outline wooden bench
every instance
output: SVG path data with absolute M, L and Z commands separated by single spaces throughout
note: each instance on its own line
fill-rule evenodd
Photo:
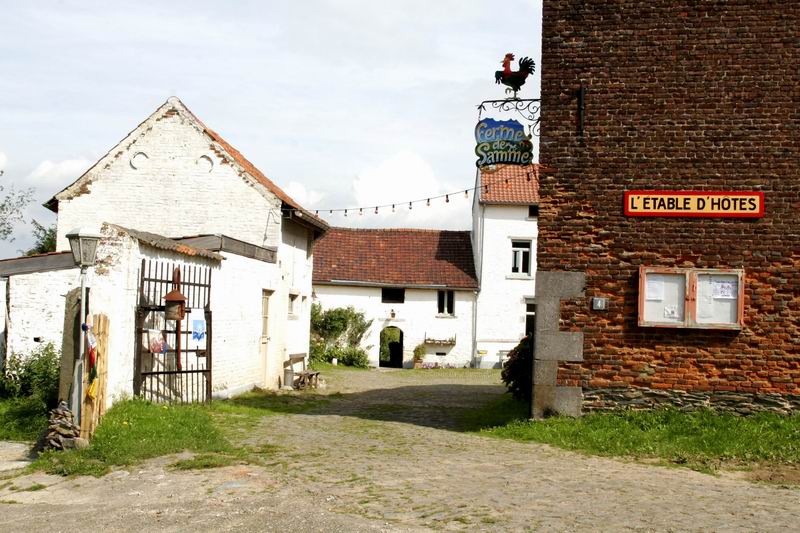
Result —
M 301 389 L 311 388 L 315 389 L 318 388 L 319 382 L 319 376 L 320 372 L 316 371 L 303 371 L 298 374 L 298 378 L 296 388 Z
M 288 359 L 285 363 L 286 368 L 290 368 L 292 370 L 292 374 L 297 378 L 294 383 L 290 384 L 295 388 L 299 389 L 312 388 L 317 388 L 319 384 L 319 373 L 320 372 L 306 369 L 306 362 L 307 354 L 303 353 L 298 353 L 294 354 L 290 354 Z M 295 373 L 294 370 L 294 366 L 299 363 L 302 365 L 302 371 Z

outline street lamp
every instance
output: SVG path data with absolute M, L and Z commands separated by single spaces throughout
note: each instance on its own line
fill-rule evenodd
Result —
M 65 235 L 69 242 L 75 265 L 81 268 L 80 315 L 81 339 L 79 344 L 78 357 L 74 370 L 71 400 L 71 409 L 79 425 L 80 424 L 83 368 L 84 348 L 87 332 L 84 326 L 87 311 L 86 304 L 86 273 L 89 267 L 94 266 L 97 247 L 101 234 L 83 229 L 75 229 Z

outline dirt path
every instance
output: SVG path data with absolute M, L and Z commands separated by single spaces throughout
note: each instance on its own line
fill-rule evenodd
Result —
M 604 530 L 667 531 L 766 531 L 793 530 L 800 521 L 800 491 L 752 484 L 731 475 L 715 477 L 682 469 L 668 469 L 584 456 L 542 445 L 497 440 L 456 431 L 460 413 L 466 406 L 479 406 L 503 393 L 493 372 L 397 372 L 336 372 L 329 375 L 330 391 L 342 391 L 327 403 L 306 413 L 266 417 L 247 437 L 248 443 L 277 445 L 274 464 L 264 467 L 243 466 L 196 472 L 175 472 L 165 468 L 175 458 L 161 459 L 132 470 L 116 472 L 102 479 L 84 478 L 65 480 L 39 474 L 13 480 L 17 489 L 40 483 L 48 487 L 37 491 L 0 492 L 0 500 L 12 499 L 21 503 L 0 505 L 0 529 L 58 531 L 91 527 L 129 531 L 154 528 L 177 531 L 201 527 L 206 530 L 405 531 L 437 529 L 510 531 L 543 530 L 572 531 Z

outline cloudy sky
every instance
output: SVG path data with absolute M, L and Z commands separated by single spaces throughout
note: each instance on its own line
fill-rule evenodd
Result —
M 534 57 L 538 71 L 521 92 L 521 97 L 538 97 L 540 49 L 541 6 L 539 0 L 494 2 L 486 0 L 308 0 L 300 2 L 256 1 L 219 2 L 195 1 L 56 1 L 14 2 L 3 0 L 0 36 L 0 183 L 5 189 L 35 187 L 36 204 L 25 215 L 49 226 L 56 217 L 39 205 L 77 177 L 173 94 L 308 209 L 323 209 L 406 201 L 471 187 L 475 178 L 473 129 L 477 118 L 476 104 L 485 99 L 505 97 L 502 86 L 494 85 L 493 74 L 506 52 Z M 468 228 L 470 202 L 462 200 L 392 214 L 326 217 L 333 225 Z M 12 242 L 0 242 L 0 257 L 14 256 L 31 244 L 30 226 L 19 226 Z

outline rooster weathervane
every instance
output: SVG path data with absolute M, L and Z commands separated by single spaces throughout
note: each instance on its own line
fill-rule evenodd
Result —
M 513 98 L 517 98 L 517 93 L 525 83 L 528 76 L 535 72 L 535 64 L 534 60 L 528 57 L 521 58 L 518 62 L 519 69 L 516 71 L 511 71 L 511 64 L 515 57 L 513 53 L 507 53 L 502 61 L 503 69 L 495 72 L 495 80 L 496 84 L 502 84 L 507 86 L 506 93 L 508 94 L 513 92 Z
M 533 59 L 527 56 L 521 58 L 518 62 L 518 69 L 513 71 L 511 66 L 516 56 L 512 53 L 506 53 L 502 62 L 503 70 L 495 71 L 495 83 L 506 86 L 505 92 L 507 96 L 503 99 L 493 99 L 485 100 L 476 106 L 478 110 L 478 119 L 481 120 L 488 107 L 495 111 L 506 114 L 510 113 L 523 121 L 527 128 L 527 137 L 539 136 L 541 100 L 537 98 L 518 98 L 518 92 L 526 82 L 528 77 L 535 73 L 535 63 Z

